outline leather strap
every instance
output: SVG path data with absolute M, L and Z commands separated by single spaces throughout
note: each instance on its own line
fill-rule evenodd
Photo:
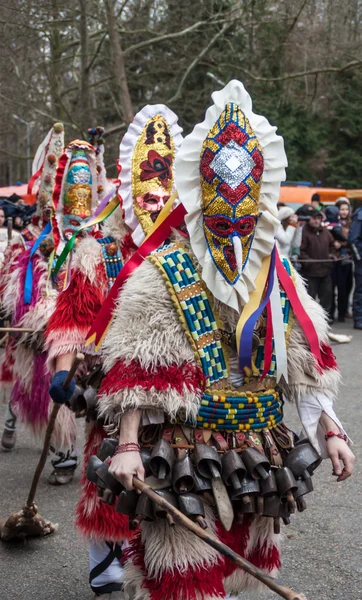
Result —
M 103 573 L 112 563 L 116 559 L 121 560 L 122 556 L 122 548 L 118 543 L 113 544 L 106 542 L 107 545 L 110 550 L 109 554 L 97 565 L 91 570 L 89 577 L 89 583 L 91 584 L 93 580 Z
M 229 450 L 229 446 L 227 442 L 221 434 L 221 433 L 213 431 L 212 434 L 212 438 L 214 442 L 214 444 L 217 448 L 219 450 L 225 451 Z

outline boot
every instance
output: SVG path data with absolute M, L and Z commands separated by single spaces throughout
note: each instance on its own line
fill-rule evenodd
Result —
M 76 464 L 75 466 L 66 468 L 55 467 L 48 479 L 48 483 L 51 485 L 65 485 L 70 483 L 73 479 L 75 470 L 77 466 Z
M 5 423 L 4 430 L 2 435 L 1 444 L 4 450 L 10 451 L 14 448 L 16 441 L 16 417 L 11 408 L 10 402 L 9 402 L 5 418 Z
M 4 450 L 9 451 L 13 450 L 15 446 L 16 440 L 16 430 L 11 430 L 4 428 L 4 429 L 1 440 L 1 444 Z

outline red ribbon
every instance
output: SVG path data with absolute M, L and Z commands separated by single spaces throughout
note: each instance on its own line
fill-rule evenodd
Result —
M 62 185 L 62 182 L 66 165 L 68 161 L 68 155 L 65 153 L 63 153 L 60 158 L 58 162 L 55 179 L 55 183 L 53 193 L 53 201 L 54 209 L 56 210 L 58 206 Z
M 317 362 L 317 368 L 321 373 L 321 368 L 324 367 L 324 362 L 322 357 L 318 335 L 311 319 L 305 310 L 300 300 L 293 282 L 280 259 L 278 252 L 276 258 L 276 266 L 278 277 L 282 286 L 285 291 L 290 302 L 295 316 L 299 322 L 308 341 L 311 350 Z
M 125 264 L 118 275 L 111 289 L 91 327 L 87 335 L 87 344 L 94 341 L 97 348 L 99 346 L 112 320 L 114 307 L 120 291 L 127 279 L 136 268 L 141 265 L 143 261 L 150 253 L 156 249 L 169 237 L 171 230 L 178 227 L 182 222 L 187 211 L 181 203 L 177 208 L 173 210 L 158 228 L 146 239 Z
M 266 377 L 270 369 L 271 364 L 272 360 L 273 342 L 273 333 L 272 314 L 270 301 L 266 305 L 267 314 L 266 337 L 264 347 L 264 369 L 261 378 L 261 382 Z
M 39 169 L 30 179 L 28 183 L 27 192 L 28 196 L 32 194 L 32 190 L 35 182 L 40 176 L 42 172 L 44 164 L 44 161 L 42 165 Z

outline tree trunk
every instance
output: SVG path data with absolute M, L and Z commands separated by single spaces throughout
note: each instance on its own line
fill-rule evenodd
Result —
M 109 37 L 110 49 L 113 62 L 113 68 L 116 86 L 117 101 L 122 108 L 123 117 L 127 125 L 132 122 L 134 114 L 128 86 L 124 57 L 119 38 L 112 0 L 104 0 L 105 4 L 107 19 L 107 28 Z
M 61 87 L 61 64 L 62 46 L 60 33 L 57 24 L 51 27 L 50 42 L 50 50 L 51 60 L 49 76 L 52 102 L 52 111 L 58 120 L 62 121 L 65 117 L 65 113 L 60 101 Z M 52 0 L 51 4 L 52 8 L 52 17 L 53 21 L 57 21 L 59 18 L 59 9 L 57 0 Z
M 81 69 L 80 96 L 80 107 L 81 123 L 80 123 L 83 133 L 83 137 L 86 133 L 88 128 L 93 126 L 92 120 L 90 96 L 90 82 L 89 59 L 89 44 L 87 24 L 87 0 L 79 0 L 80 10 L 80 21 L 79 25 L 80 43 Z

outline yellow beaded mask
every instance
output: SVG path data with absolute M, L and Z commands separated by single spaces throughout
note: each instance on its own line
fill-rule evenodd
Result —
M 161 115 L 157 115 L 147 122 L 137 142 L 132 159 L 132 190 L 134 211 L 146 236 L 152 227 L 164 205 L 171 195 L 173 184 L 173 163 L 175 154 L 174 141 L 166 120 Z
M 231 102 L 226 105 L 224 110 L 204 141 L 201 154 L 200 172 L 203 206 L 203 226 L 208 248 L 214 263 L 227 282 L 233 285 L 237 282 L 247 262 L 259 214 L 259 199 L 264 165 L 262 149 L 257 138 L 244 114 L 237 104 Z

